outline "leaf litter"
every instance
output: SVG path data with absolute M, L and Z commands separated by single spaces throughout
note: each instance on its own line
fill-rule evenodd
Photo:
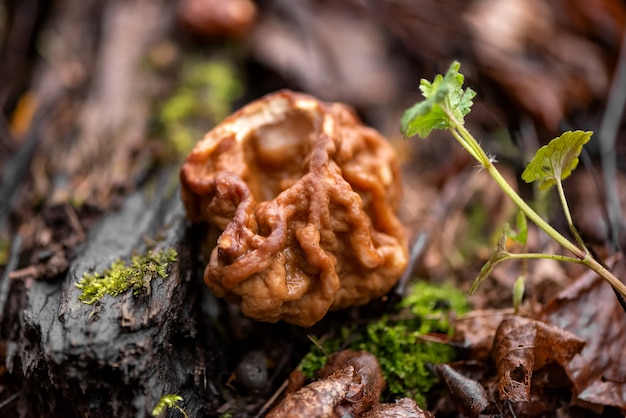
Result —
M 566 371 L 579 399 L 573 401 L 589 408 L 591 402 L 598 406 L 592 410 L 599 412 L 604 404 L 624 409 L 625 390 L 623 385 L 626 373 L 624 363 L 619 361 L 624 357 L 625 343 L 623 333 L 625 327 L 623 314 L 615 304 L 615 298 L 609 288 L 593 275 L 584 275 L 571 286 L 566 288 L 546 305 L 540 317 L 527 304 L 524 314 L 534 318 L 541 318 L 545 323 L 531 320 L 518 331 L 504 336 L 499 342 L 502 351 L 511 355 L 503 356 L 501 362 L 509 368 L 516 363 L 510 359 L 521 361 L 524 368 L 534 369 L 537 363 L 535 349 L 518 350 L 524 352 L 525 356 L 515 357 L 515 344 L 519 344 L 541 329 L 547 343 L 553 343 L 558 339 L 543 329 L 556 326 L 585 340 L 586 344 L 580 354 L 576 355 L 562 367 Z M 534 117 L 554 120 L 565 112 L 565 107 L 572 101 L 564 92 L 576 90 L 567 87 L 575 84 L 570 77 L 561 77 L 561 82 L 557 83 L 554 77 L 559 72 L 549 73 L 542 68 L 539 74 L 528 68 L 532 60 L 525 60 L 522 54 L 515 54 L 513 62 L 511 58 L 510 49 L 514 47 L 503 48 L 498 57 L 504 60 L 494 60 L 483 52 L 478 54 L 483 66 L 490 72 L 495 81 L 526 109 L 531 111 Z M 477 310 L 457 321 L 457 333 L 462 334 L 463 323 L 467 327 L 465 347 L 472 350 L 472 358 L 485 358 L 491 363 L 491 353 L 497 328 L 501 324 L 513 322 L 512 310 L 495 310 L 487 311 Z M 541 370 L 534 370 L 530 381 L 529 403 L 517 405 L 516 411 L 534 417 L 531 402 L 535 402 L 542 397 L 541 391 L 547 387 L 532 384 L 540 382 L 540 377 L 564 377 L 547 365 Z M 490 296 L 500 293 L 507 287 L 501 283 L 493 286 L 491 294 L 485 298 L 484 289 L 482 295 L 475 295 L 473 299 L 478 307 L 487 305 L 491 306 L 501 304 L 503 300 L 510 300 L 509 296 L 493 299 Z M 490 368 L 486 367 L 481 377 L 469 380 L 478 383 L 475 393 L 481 392 L 479 386 L 484 388 L 489 402 L 495 402 L 491 396 L 495 386 L 489 380 Z M 512 77 L 520 71 L 507 71 L 498 73 L 495 63 L 507 61 L 506 67 L 522 69 L 525 81 L 534 83 L 531 96 L 534 102 L 527 101 L 529 91 L 525 82 Z M 425 189 L 418 195 L 430 204 L 434 201 L 423 196 L 433 196 L 440 201 L 439 189 L 429 184 L 419 184 Z M 559 30 L 554 21 L 539 14 L 532 14 L 532 20 Z M 433 255 L 432 245 L 427 251 L 431 253 L 431 258 L 445 259 L 447 251 L 451 247 L 435 249 L 438 255 Z M 545 39 L 544 31 L 536 31 L 531 42 L 518 40 L 518 44 L 530 44 L 529 50 L 536 42 L 536 38 Z M 459 237 L 463 238 L 463 224 L 460 229 L 452 228 L 451 235 L 455 236 L 455 240 L 449 245 L 458 246 Z M 478 48 L 489 46 L 480 36 L 476 35 L 470 41 Z M 454 266 L 449 271 L 470 270 L 462 273 L 471 276 L 472 265 Z M 416 267 L 431 274 L 436 268 L 435 263 Z M 591 94 L 586 91 L 576 97 L 580 103 L 588 101 Z M 577 54 L 586 56 L 590 62 L 598 61 L 599 53 L 593 50 L 594 54 Z M 459 177 L 459 171 L 444 180 L 448 184 Z M 465 206 L 451 209 L 462 217 Z M 559 45 L 566 41 L 575 44 L 574 40 L 559 36 Z M 585 76 L 592 73 L 596 75 L 605 76 L 605 71 L 584 72 Z M 555 45 L 548 48 L 548 54 L 553 54 L 559 48 Z M 526 21 L 525 31 L 532 34 L 532 25 Z M 583 89 L 592 91 L 595 96 L 605 88 Z M 505 37 L 489 35 L 491 43 Z M 528 2 L 527 10 L 532 10 L 538 2 Z M 515 368 L 507 375 L 512 378 L 518 378 Z M 585 2 L 574 2 L 573 9 L 580 8 Z M 395 30 L 402 32 L 402 25 L 394 22 Z M 475 4 L 494 4 L 493 1 L 476 1 Z M 549 100 L 552 96 L 545 92 L 552 93 L 557 99 L 555 103 Z M 479 409 L 475 408 L 465 413 L 470 416 Z M 557 284 L 560 288 L 567 284 L 565 279 Z M 424 42 L 434 42 L 435 37 L 428 37 Z M 446 212 L 445 201 L 444 207 L 432 211 Z M 495 211 L 489 210 L 486 216 L 493 217 Z M 533 50 L 534 53 L 546 54 L 544 50 Z M 480 397 L 478 404 L 484 406 L 484 399 Z M 446 371 L 453 375 L 451 367 L 446 366 Z M 569 416 L 560 410 L 559 416 Z M 594 27 L 607 29 L 603 24 Z M 403 404 L 405 400 L 398 400 L 397 404 Z M 586 21 L 595 17 L 587 15 Z M 502 276 L 509 276 L 508 269 Z M 462 381 L 463 375 L 455 376 Z M 500 9 L 492 8 L 494 14 Z M 347 48 L 347 50 L 358 50 L 358 48 Z M 375 98 L 374 102 L 378 101 L 380 94 Z M 543 59 L 542 67 L 547 66 Z M 600 11 L 608 8 L 601 6 Z M 326 74 L 324 71 L 315 74 Z M 386 13 L 378 13 L 382 17 Z M 370 83 L 378 85 L 385 83 Z M 618 20 L 619 14 L 614 15 Z M 428 27 L 429 33 L 433 28 Z M 424 276 L 438 276 L 428 274 Z M 567 32 L 572 35 L 571 29 Z

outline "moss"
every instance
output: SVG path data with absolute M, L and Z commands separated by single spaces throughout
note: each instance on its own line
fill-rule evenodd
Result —
M 153 409 L 151 413 L 152 417 L 156 417 L 162 414 L 166 409 L 171 408 L 177 409 L 181 413 L 184 418 L 188 418 L 188 415 L 184 409 L 179 405 L 179 402 L 183 402 L 183 398 L 181 396 L 174 394 L 168 394 L 161 397 L 157 404 Z
M 163 103 L 158 112 L 158 122 L 162 129 L 164 135 L 176 154 L 180 156 L 186 155 L 191 149 L 195 143 L 211 126 L 220 121 L 230 114 L 232 103 L 243 94 L 243 86 L 237 75 L 236 68 L 227 60 L 203 60 L 196 58 L 188 58 L 184 60 L 177 78 L 180 80 L 177 87 L 169 98 Z
M 316 372 L 324 366 L 328 357 L 333 353 L 340 349 L 343 341 L 348 337 L 352 330 L 348 327 L 342 327 L 340 330 L 342 337 L 329 339 L 322 341 L 318 341 L 313 337 L 308 337 L 314 341 L 314 344 L 311 349 L 303 358 L 298 365 L 298 369 L 308 378 L 313 378 Z
M 430 364 L 446 363 L 454 360 L 456 354 L 454 348 L 448 345 L 425 341 L 424 336 L 430 333 L 442 333 L 450 335 L 453 331 L 450 321 L 450 312 L 461 313 L 466 312 L 469 308 L 463 293 L 448 285 L 438 287 L 424 282 L 417 282 L 409 294 L 396 307 L 396 312 L 364 327 L 360 326 L 344 327 L 339 330 L 340 336 L 324 341 L 320 347 L 313 347 L 300 363 L 299 368 L 307 377 L 311 377 L 325 363 L 327 356 L 342 347 L 344 341 L 349 340 L 348 348 L 370 352 L 377 357 L 387 384 L 386 398 L 390 400 L 407 396 L 415 399 L 418 404 L 426 407 L 425 394 L 437 383 L 437 379 L 429 367 Z
M 82 278 L 75 284 L 82 292 L 78 299 L 87 304 L 93 304 L 106 295 L 116 296 L 131 289 L 136 296 L 143 291 L 148 293 L 151 280 L 158 277 L 167 278 L 167 269 L 170 263 L 176 261 L 177 253 L 172 247 L 166 250 L 158 251 L 149 251 L 144 254 L 132 256 L 129 264 L 121 260 L 117 260 L 107 269 L 101 273 L 84 273 Z

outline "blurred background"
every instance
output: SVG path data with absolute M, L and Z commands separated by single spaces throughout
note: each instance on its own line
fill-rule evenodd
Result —
M 305 92 L 324 100 L 349 103 L 365 123 L 379 130 L 397 149 L 404 173 L 404 199 L 399 211 L 413 241 L 422 235 L 428 241 L 413 274 L 434 280 L 453 279 L 466 290 L 491 251 L 504 222 L 514 219 L 516 209 L 446 132 L 435 132 L 428 140 L 403 138 L 398 126 L 403 111 L 420 99 L 419 80 L 446 71 L 453 60 L 459 60 L 468 85 L 478 93 L 466 126 L 497 159 L 501 170 L 540 211 L 564 231 L 565 225 L 553 195 L 543 194 L 516 180 L 536 149 L 566 130 L 582 129 L 596 132 L 581 159 L 583 165 L 565 184 L 573 215 L 584 236 L 604 256 L 624 242 L 622 209 L 626 203 L 626 129 L 623 118 L 626 83 L 625 47 L 626 3 L 621 0 L 163 0 L 4 0 L 0 8 L 0 271 L 7 265 L 11 245 L 19 234 L 21 249 L 11 278 L 53 279 L 65 273 L 75 248 L 85 240 L 85 232 L 102 214 L 119 207 L 129 193 L 146 184 L 158 171 L 177 168 L 198 139 L 230 113 L 250 101 L 282 88 Z M 581 270 L 548 263 L 537 263 L 527 285 L 527 294 L 541 303 Z M 498 273 L 473 300 L 474 306 L 510 306 L 510 290 L 518 274 Z M 545 251 L 546 240 L 531 232 L 529 248 Z
M 597 134 L 586 148 L 588 168 L 599 162 L 602 140 L 612 161 L 613 191 L 617 189 L 626 161 L 626 140 L 622 122 L 625 66 L 620 52 L 626 19 L 626 6 L 623 1 L 541 0 L 315 0 L 200 0 L 156 1 L 9 0 L 0 4 L 0 166 L 2 170 L 0 227 L 3 249 L 17 228 L 25 238 L 25 260 L 52 241 L 41 238 L 42 218 L 69 204 L 85 226 L 100 213 L 121 202 L 122 197 L 164 165 L 178 164 L 199 138 L 233 110 L 269 92 L 285 88 L 307 92 L 323 100 L 350 103 L 365 122 L 381 131 L 399 151 L 406 182 L 402 216 L 413 236 L 433 228 L 444 232 L 430 238 L 440 250 L 429 252 L 422 262 L 427 275 L 441 275 L 464 264 L 466 254 L 481 252 L 483 237 L 490 237 L 491 227 L 510 217 L 512 209 L 488 180 L 477 174 L 467 155 L 443 132 L 433 133 L 431 140 L 403 139 L 398 129 L 402 111 L 420 99 L 419 80 L 446 70 L 453 59 L 460 60 L 467 84 L 479 93 L 466 124 L 515 179 L 538 147 L 567 129 L 593 130 Z M 573 207 L 589 238 L 605 243 L 609 232 L 602 171 L 593 176 L 580 174 L 567 183 Z M 55 274 L 64 269 L 44 265 L 37 274 Z M 471 210 L 477 199 L 487 204 L 487 213 Z

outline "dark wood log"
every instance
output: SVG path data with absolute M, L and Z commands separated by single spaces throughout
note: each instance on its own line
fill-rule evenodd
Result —
M 202 346 L 194 316 L 198 282 L 191 274 L 190 251 L 186 239 L 187 230 L 184 212 L 177 191 L 164 191 L 167 178 L 163 177 L 157 186 L 158 194 L 150 199 L 144 190 L 132 194 L 119 211 L 111 213 L 92 228 L 86 241 L 62 282 L 32 281 L 25 291 L 25 302 L 19 322 L 21 332 L 18 340 L 10 343 L 9 368 L 21 368 L 24 378 L 18 408 L 21 416 L 94 416 L 143 417 L 148 415 L 163 394 L 177 394 L 183 397 L 181 405 L 190 416 L 197 416 L 210 402 L 203 384 L 207 370 L 207 352 Z M 130 290 L 117 297 L 106 296 L 94 305 L 88 305 L 78 300 L 81 291 L 75 284 L 85 272 L 106 270 L 115 259 L 129 259 L 132 253 L 146 251 L 145 239 L 159 237 L 156 248 L 175 247 L 179 258 L 171 265 L 167 279 L 156 278 L 151 281 L 149 294 L 136 296 Z

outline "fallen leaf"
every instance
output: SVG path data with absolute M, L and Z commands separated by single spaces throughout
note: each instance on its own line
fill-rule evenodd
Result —
M 498 328 L 494 341 L 493 358 L 496 364 L 497 372 L 498 388 L 500 399 L 515 402 L 528 402 L 531 388 L 531 380 L 533 372 L 541 368 L 547 364 L 555 362 L 565 368 L 574 356 L 581 351 L 585 342 L 574 335 L 555 326 L 549 325 L 539 321 L 520 317 L 513 317 L 502 322 Z
M 626 316 L 619 304 L 612 289 L 592 271 L 584 274 L 571 286 L 559 294 L 544 307 L 543 317 L 549 322 L 580 337 L 586 344 L 581 353 L 565 365 L 565 371 L 573 382 L 579 400 L 588 403 L 605 406 L 611 406 L 626 409 L 626 338 Z M 624 264 L 623 259 L 613 271 L 618 277 L 624 277 Z
M 471 358 L 475 360 L 484 360 L 490 358 L 492 352 L 494 337 L 497 329 L 504 319 L 512 317 L 513 313 L 513 309 L 502 309 L 500 310 L 474 310 L 456 319 L 455 324 L 455 328 L 454 341 L 463 348 L 471 351 Z
M 385 384 L 378 361 L 371 353 L 345 350 L 334 354 L 320 372 L 321 379 L 310 384 L 293 393 L 288 394 L 267 416 L 268 418 L 275 417 L 295 416 L 304 417 L 320 417 L 353 416 L 358 415 L 371 408 L 379 399 Z

